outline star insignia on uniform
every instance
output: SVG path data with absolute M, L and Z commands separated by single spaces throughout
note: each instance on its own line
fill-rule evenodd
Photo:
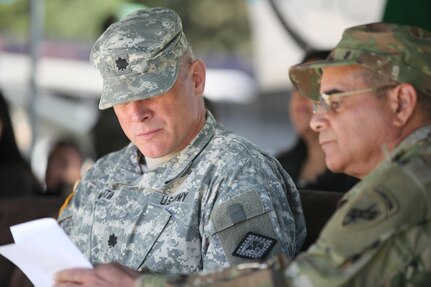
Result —
M 115 62 L 118 70 L 120 71 L 124 71 L 127 67 L 129 64 L 126 59 L 124 59 L 120 57 L 115 61 Z
M 116 238 L 115 234 L 111 234 L 109 237 L 108 244 L 109 247 L 114 247 L 117 243 L 117 236 Z

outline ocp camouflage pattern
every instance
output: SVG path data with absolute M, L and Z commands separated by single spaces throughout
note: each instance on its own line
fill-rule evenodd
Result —
M 373 23 L 349 28 L 344 31 L 342 38 L 326 60 L 296 65 L 289 69 L 289 75 L 293 84 L 301 94 L 314 100 L 318 100 L 322 68 L 330 66 L 337 66 L 359 64 L 395 81 L 409 83 L 426 95 L 431 96 L 431 33 L 421 28 L 417 27 L 383 23 Z
M 317 242 L 307 251 L 294 260 L 285 273 L 292 286 L 316 287 L 327 286 L 431 286 L 431 126 L 426 126 L 416 131 L 407 138 L 394 150 L 387 159 L 344 196 L 343 203 L 322 231 Z M 370 217 L 356 213 L 356 217 L 352 221 L 351 210 L 365 210 L 371 206 L 375 207 L 374 215 Z

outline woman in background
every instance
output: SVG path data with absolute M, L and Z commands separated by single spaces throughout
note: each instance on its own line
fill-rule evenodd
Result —
M 41 186 L 37 179 L 34 175 L 28 162 L 24 158 L 20 152 L 16 142 L 15 135 L 10 116 L 8 105 L 3 95 L 2 91 L 0 91 L 0 198 L 25 196 L 41 194 L 42 190 Z
M 358 179 L 349 176 L 341 173 L 334 173 L 327 169 L 325 162 L 325 155 L 318 141 L 318 134 L 311 129 L 309 125 L 313 112 L 313 104 L 310 99 L 301 95 L 297 91 L 293 91 L 290 98 L 289 105 L 289 115 L 293 126 L 298 135 L 296 142 L 292 148 L 275 156 L 292 178 L 298 189 L 345 192 L 358 182 Z M 325 59 L 329 55 L 330 51 L 312 51 L 305 56 L 302 63 Z
M 71 139 L 60 139 L 55 142 L 50 150 L 47 161 L 47 166 L 45 176 L 45 183 L 46 185 L 45 194 L 48 195 L 68 196 L 73 190 L 75 185 L 81 178 L 81 172 L 85 159 L 84 153 L 76 142 Z

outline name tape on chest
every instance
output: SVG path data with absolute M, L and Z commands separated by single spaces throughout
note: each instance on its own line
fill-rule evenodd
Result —
M 189 192 L 182 192 L 177 195 L 173 196 L 163 196 L 160 202 L 161 205 L 168 205 L 174 202 L 184 202 L 188 193 Z

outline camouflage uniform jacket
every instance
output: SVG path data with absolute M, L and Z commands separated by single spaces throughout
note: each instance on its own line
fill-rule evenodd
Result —
M 403 141 L 378 167 L 347 193 L 340 203 L 340 207 L 324 228 L 316 244 L 305 253 L 299 256 L 288 268 L 286 274 L 290 282 L 289 286 L 431 286 L 431 125 L 418 130 Z
M 373 171 L 344 196 L 337 211 L 324 228 L 316 243 L 289 263 L 283 258 L 274 258 L 265 264 L 249 269 L 240 266 L 228 269 L 222 272 L 203 276 L 198 274 L 186 277 L 163 278 L 154 276 L 142 276 L 135 286 L 144 287 L 162 286 L 169 281 L 174 286 L 185 286 L 262 287 L 299 286 L 303 287 L 374 286 L 431 286 L 431 125 L 420 129 L 407 138 Z
M 98 160 L 80 183 L 70 203 L 59 217 L 59 222 L 71 239 L 92 263 L 111 262 L 115 261 L 137 270 L 143 270 L 166 274 L 187 273 L 219 267 L 224 267 L 270 256 L 282 252 L 293 258 L 301 246 L 306 234 L 304 220 L 298 192 L 290 178 L 277 161 L 245 140 L 231 133 L 217 123 L 208 112 L 206 124 L 190 145 L 166 163 L 154 170 L 144 170 L 139 163 L 141 156 L 136 147 L 132 144 L 117 152 L 112 153 Z

